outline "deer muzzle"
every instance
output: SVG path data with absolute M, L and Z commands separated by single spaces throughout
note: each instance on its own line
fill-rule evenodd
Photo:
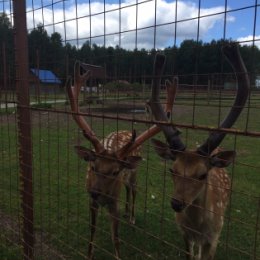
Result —
M 173 198 L 171 200 L 171 206 L 175 212 L 181 212 L 186 206 L 186 204 L 184 203 L 185 202 L 180 200 Z

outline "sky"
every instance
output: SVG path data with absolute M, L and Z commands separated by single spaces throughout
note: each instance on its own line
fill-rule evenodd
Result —
M 158 49 L 180 44 L 183 40 L 188 39 L 201 40 L 204 42 L 209 42 L 213 39 L 231 39 L 239 41 L 243 44 L 252 44 L 254 39 L 254 44 L 260 48 L 260 3 L 256 8 L 255 4 L 256 0 L 146 0 L 27 0 L 27 20 L 28 28 L 33 28 L 40 23 L 44 25 L 49 34 L 55 32 L 59 32 L 64 40 L 76 45 L 79 47 L 88 40 L 99 45 L 114 46 L 118 45 L 123 48 L 130 49 L 137 48 L 139 49 L 144 48 L 149 49 L 154 48 Z

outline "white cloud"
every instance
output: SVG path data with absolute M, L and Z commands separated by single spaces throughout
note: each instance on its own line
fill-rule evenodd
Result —
M 71 40 L 82 39 L 81 43 L 91 37 L 92 43 L 101 44 L 106 43 L 106 46 L 113 46 L 121 44 L 121 47 L 131 49 L 135 47 L 139 48 L 147 48 L 149 49 L 154 47 L 154 37 L 156 38 L 155 47 L 158 48 L 166 47 L 174 41 L 175 29 L 175 17 L 176 1 L 168 2 L 164 0 L 156 0 L 156 10 L 154 0 L 143 2 L 139 2 L 136 6 L 136 0 L 126 0 L 121 5 L 120 11 L 118 4 L 106 3 L 105 7 L 103 2 L 92 2 L 90 7 L 87 3 L 78 4 L 77 9 L 74 4 L 66 7 L 65 12 L 62 7 L 54 6 L 54 9 L 48 8 L 40 9 L 34 12 L 34 17 L 32 11 L 27 14 L 28 27 L 31 28 L 40 23 L 44 24 L 47 31 L 50 35 L 54 31 L 59 32 L 65 40 Z M 177 43 L 188 38 L 197 38 L 198 28 L 198 18 L 199 11 L 198 6 L 190 2 L 177 1 Z M 200 8 L 199 31 L 200 40 L 213 28 L 219 23 L 224 21 L 224 6 L 218 6 L 209 8 Z M 232 16 L 228 16 L 228 22 L 235 20 Z M 157 26 L 155 31 L 155 24 Z M 104 33 L 106 36 L 104 40 Z
M 239 44 L 242 45 L 252 45 L 254 41 L 254 45 L 258 47 L 260 50 L 260 35 L 256 35 L 255 38 L 253 35 L 249 35 L 245 37 L 241 37 L 236 40 L 241 43 Z

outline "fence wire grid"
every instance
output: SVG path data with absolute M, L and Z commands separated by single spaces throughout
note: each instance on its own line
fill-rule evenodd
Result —
M 155 55 L 160 52 L 165 55 L 166 61 L 161 82 L 161 103 L 165 102 L 166 91 L 165 82 L 178 75 L 178 89 L 170 122 L 180 129 L 182 139 L 187 147 L 195 149 L 204 141 L 212 130 L 225 132 L 226 136 L 221 145 L 221 149 L 236 151 L 236 157 L 233 164 L 227 168 L 231 183 L 230 201 L 225 212 L 224 223 L 214 259 L 256 260 L 260 258 L 260 98 L 260 5 L 258 0 L 223 0 L 218 2 L 202 0 L 146 0 L 142 1 L 100 0 L 0 0 L 0 219 L 0 259 L 43 259 L 89 259 L 88 250 L 91 226 L 90 197 L 86 189 L 86 172 L 88 163 L 78 157 L 74 150 L 75 144 L 93 148 L 83 135 L 73 118 L 66 86 L 73 83 L 75 61 L 81 61 L 81 72 L 91 69 L 91 76 L 80 88 L 78 100 L 80 111 L 100 140 L 113 131 L 126 130 L 142 133 L 154 124 L 154 119 L 147 109 L 146 102 L 150 98 Z M 185 244 L 171 204 L 174 187 L 169 171 L 172 163 L 161 159 L 155 152 L 151 141 L 147 140 L 142 146 L 142 160 L 137 169 L 137 195 L 135 209 L 135 226 L 123 217 L 125 205 L 125 191 L 123 187 L 118 202 L 120 210 L 119 225 L 120 259 L 185 259 Z M 236 91 L 236 76 L 220 49 L 229 41 L 237 43 L 246 67 L 250 81 L 249 97 L 242 113 L 233 127 L 229 130 L 218 127 L 233 103 Z M 111 237 L 109 212 L 104 208 L 100 208 L 94 242 L 94 259 L 117 259 Z M 164 135 L 159 132 L 156 138 L 165 141 Z

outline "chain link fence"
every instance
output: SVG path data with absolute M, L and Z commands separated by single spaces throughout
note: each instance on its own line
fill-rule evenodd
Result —
M 260 39 L 259 14 L 260 6 L 257 0 L 243 1 L 222 0 L 217 3 L 202 0 L 184 1 L 145 0 L 141 1 L 29 0 L 0 0 L 0 200 L 0 259 L 89 259 L 88 250 L 91 228 L 90 197 L 86 189 L 86 173 L 88 164 L 79 158 L 73 149 L 76 144 L 91 147 L 74 120 L 66 87 L 69 78 L 74 76 L 74 65 L 77 60 L 81 62 L 81 73 L 88 69 L 92 74 L 80 88 L 78 101 L 81 113 L 100 140 L 114 131 L 135 129 L 139 135 L 154 125 L 154 119 L 147 109 L 146 102 L 150 98 L 153 76 L 153 65 L 156 53 L 164 53 L 166 60 L 161 82 L 161 99 L 163 103 L 166 95 L 165 81 L 178 76 L 179 84 L 171 121 L 180 131 L 186 146 L 194 149 L 200 145 L 212 131 L 226 131 L 227 135 L 221 145 L 223 149 L 236 151 L 237 155 L 233 165 L 227 168 L 231 181 L 231 193 L 224 219 L 224 225 L 218 244 L 215 259 L 260 259 L 260 138 L 260 85 Z M 171 164 L 159 158 L 149 140 L 142 145 L 142 160 L 138 167 L 137 179 L 136 218 L 135 225 L 130 224 L 123 216 L 125 205 L 125 192 L 123 187 L 118 202 L 120 210 L 119 223 L 120 250 L 122 259 L 185 259 L 185 245 L 170 203 L 174 188 L 169 172 Z M 237 42 L 250 79 L 250 93 L 245 108 L 233 128 L 226 130 L 218 127 L 233 103 L 236 91 L 236 76 L 220 50 L 229 42 Z M 111 239 L 109 213 L 103 207 L 99 213 L 94 243 L 96 259 L 117 259 Z M 164 140 L 163 134 L 159 133 L 156 138 Z

